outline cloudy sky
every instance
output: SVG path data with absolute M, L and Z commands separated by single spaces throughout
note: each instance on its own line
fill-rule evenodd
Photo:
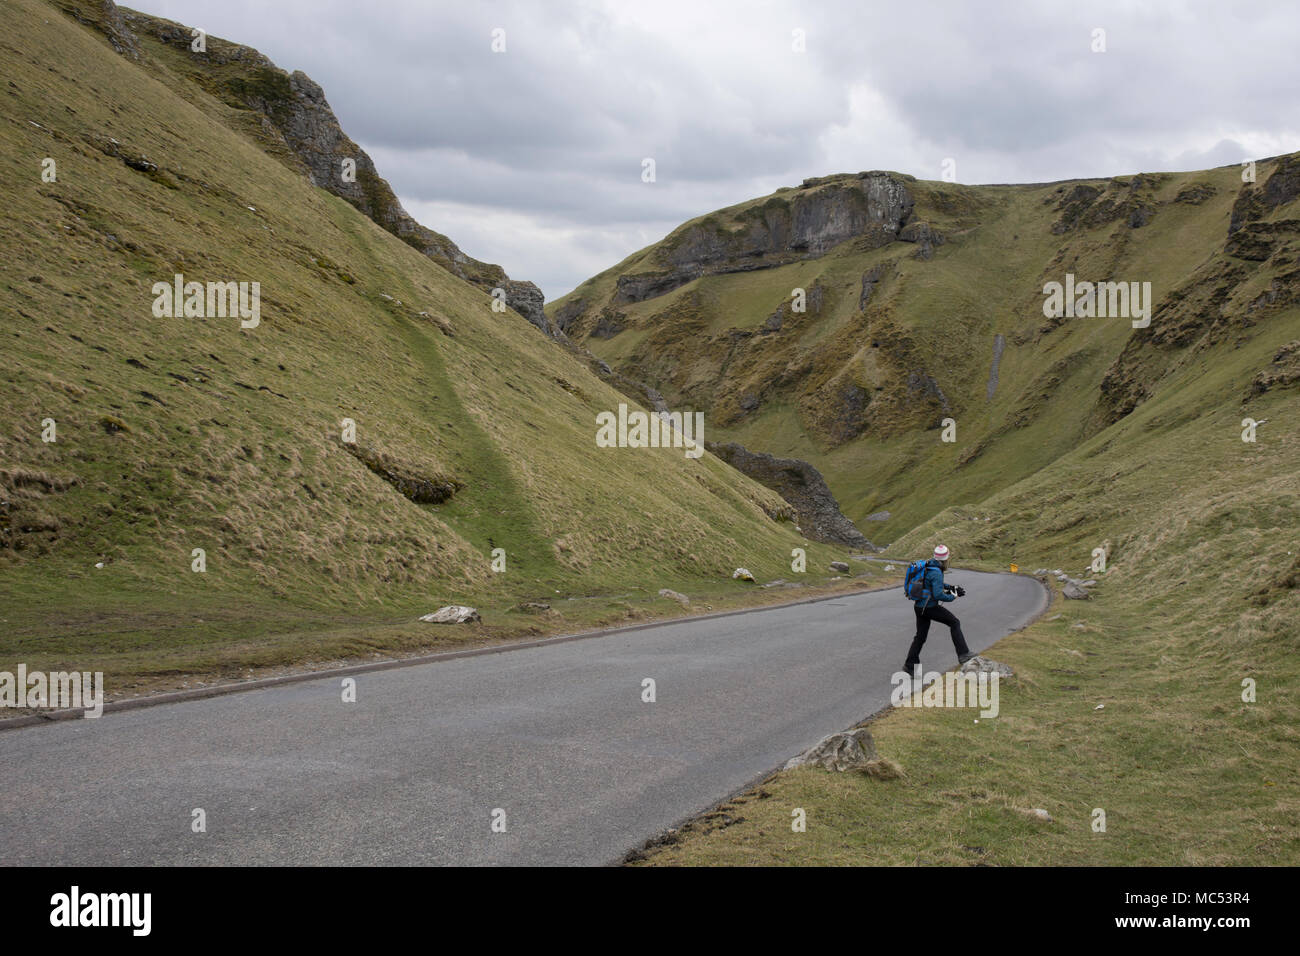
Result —
M 1003 2 L 784 2 L 701 0 L 454 0 L 135 0 L 128 5 L 258 48 L 286 70 L 301 69 L 322 85 L 346 132 L 369 152 L 410 213 L 478 258 L 502 264 L 512 277 L 536 281 L 550 300 L 662 236 L 686 219 L 819 175 L 887 168 L 930 179 L 944 178 L 945 159 L 960 183 L 1007 183 L 1211 167 L 1300 149 L 1300 71 L 1295 68 L 1300 9 L 1292 2 Z M 655 160 L 655 183 L 641 181 L 645 158 Z

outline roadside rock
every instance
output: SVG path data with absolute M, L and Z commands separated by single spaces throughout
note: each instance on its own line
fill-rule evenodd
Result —
M 1083 588 L 1072 581 L 1066 581 L 1063 586 L 1062 591 L 1065 598 L 1076 600 L 1086 600 L 1090 599 L 1090 594 Z
M 852 730 L 829 735 L 807 751 L 787 762 L 785 769 L 792 769 L 803 766 L 819 766 L 825 769 L 841 772 L 866 769 L 868 764 L 877 759 L 873 736 L 867 728 L 857 728 Z
M 741 567 L 743 568 L 737 568 L 733 573 L 733 579 L 742 580 L 753 582 L 755 579 L 752 573 L 748 569 Z
M 1009 678 L 1014 676 L 1014 671 L 1009 665 L 987 658 L 981 655 L 976 655 L 960 666 L 959 673 L 996 673 L 1003 678 Z
M 659 596 L 677 601 L 681 605 L 685 607 L 690 605 L 690 599 L 682 593 L 669 589 L 664 588 L 658 592 Z
M 481 617 L 475 608 L 464 606 L 445 606 L 434 612 L 420 617 L 420 621 L 429 623 L 448 624 L 473 623 L 481 621 Z
M 838 561 L 832 561 L 829 566 L 831 570 L 843 573 L 847 573 L 850 571 L 850 567 L 846 562 Z

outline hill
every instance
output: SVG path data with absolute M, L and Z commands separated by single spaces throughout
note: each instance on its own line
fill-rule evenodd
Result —
M 253 666 L 361 656 L 639 617 L 678 606 L 656 595 L 665 585 L 723 601 L 743 588 L 730 574 L 740 564 L 767 578 L 789 573 L 791 548 L 807 545 L 781 499 L 715 459 L 671 449 L 597 447 L 597 417 L 628 399 L 513 310 L 497 311 L 487 285 L 504 279 L 504 270 L 472 261 L 430 230 L 405 229 L 372 168 L 358 161 L 360 197 L 328 189 L 292 134 L 294 112 L 274 99 L 291 96 L 330 136 L 313 139 L 323 157 L 352 149 L 308 79 L 280 71 L 255 52 L 209 36 L 207 53 L 182 52 L 173 35 L 190 31 L 98 2 L 50 4 L 16 0 L 5 11 L 0 166 L 9 188 L 0 230 L 0 307 L 7 428 L 0 432 L 0 664 L 101 669 L 124 680 L 241 674 Z M 439 605 L 461 601 L 494 613 L 464 634 L 413 622 Z M 176 282 L 202 284 L 195 315 L 159 296 Z M 549 600 L 557 605 L 544 614 L 515 605 Z M 225 298 L 225 283 L 248 283 L 228 304 Z M 810 566 L 826 567 L 827 549 L 810 553 Z M 494 549 L 504 549 L 505 572 L 493 571 Z

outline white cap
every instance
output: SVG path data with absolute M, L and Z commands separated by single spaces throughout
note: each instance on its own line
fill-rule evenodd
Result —
M 949 550 L 947 546 L 940 544 L 934 549 L 934 559 L 941 561 L 947 561 L 949 557 Z

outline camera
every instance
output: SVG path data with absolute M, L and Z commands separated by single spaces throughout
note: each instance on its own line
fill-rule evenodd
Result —
M 966 591 L 963 586 L 946 584 L 942 587 L 945 593 L 954 594 L 958 597 L 962 597 L 966 595 Z

